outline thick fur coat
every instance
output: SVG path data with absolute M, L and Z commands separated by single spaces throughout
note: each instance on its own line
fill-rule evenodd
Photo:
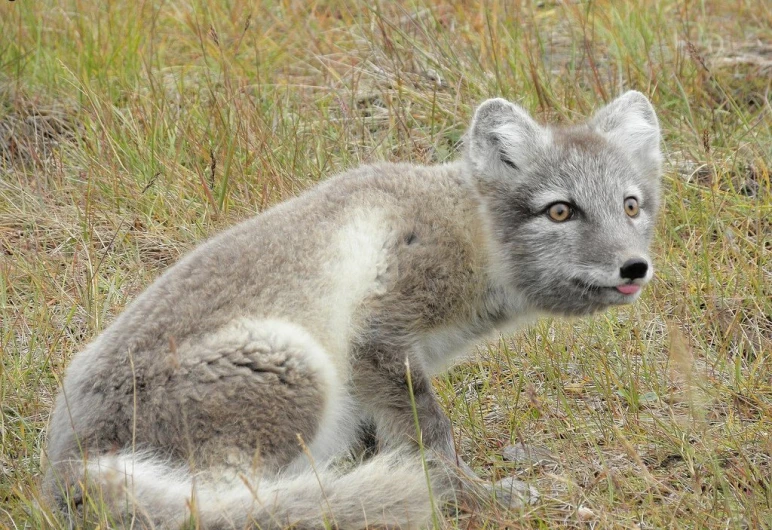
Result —
M 367 166 L 344 173 L 209 240 L 168 270 L 71 362 L 49 426 L 45 490 L 54 504 L 74 515 L 89 494 L 104 502 L 118 523 L 174 528 L 193 516 L 205 528 L 265 528 L 380 525 L 421 527 L 430 521 L 435 507 L 479 482 L 456 453 L 449 421 L 436 400 L 429 379 L 487 335 L 518 327 L 542 315 L 583 315 L 635 300 L 653 272 L 648 251 L 659 203 L 660 135 L 656 115 L 644 95 L 630 91 L 605 107 L 586 123 L 566 128 L 541 127 L 522 108 L 501 99 L 488 100 L 476 110 L 461 161 L 433 167 L 393 164 Z M 345 473 L 327 465 L 353 446 L 364 427 L 373 425 L 382 452 Z M 429 472 L 425 475 L 417 448 L 420 439 Z

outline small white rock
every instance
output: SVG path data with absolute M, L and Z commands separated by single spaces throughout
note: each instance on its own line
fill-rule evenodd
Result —
M 577 516 L 579 520 L 584 521 L 589 521 L 595 519 L 596 517 L 595 513 L 590 509 L 581 505 L 577 510 Z

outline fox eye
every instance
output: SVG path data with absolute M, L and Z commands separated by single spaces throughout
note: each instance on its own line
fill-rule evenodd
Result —
M 633 218 L 638 216 L 639 212 L 639 204 L 637 199 L 633 197 L 627 197 L 624 202 L 624 207 L 625 211 L 629 217 Z
M 569 220 L 574 214 L 574 210 L 571 205 L 563 202 L 558 202 L 553 204 L 547 209 L 547 213 L 549 217 L 552 221 L 559 222 L 563 222 Z

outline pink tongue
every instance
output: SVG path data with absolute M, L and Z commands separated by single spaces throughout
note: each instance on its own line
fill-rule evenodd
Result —
M 620 292 L 627 295 L 633 294 L 639 291 L 640 286 L 633 284 L 625 284 L 623 285 L 616 286 L 616 289 Z

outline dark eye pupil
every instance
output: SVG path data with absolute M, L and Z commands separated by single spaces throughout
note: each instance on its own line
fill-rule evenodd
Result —
M 632 198 L 627 198 L 624 203 L 624 206 L 627 212 L 631 217 L 637 215 L 638 209 L 638 203 L 636 199 Z

